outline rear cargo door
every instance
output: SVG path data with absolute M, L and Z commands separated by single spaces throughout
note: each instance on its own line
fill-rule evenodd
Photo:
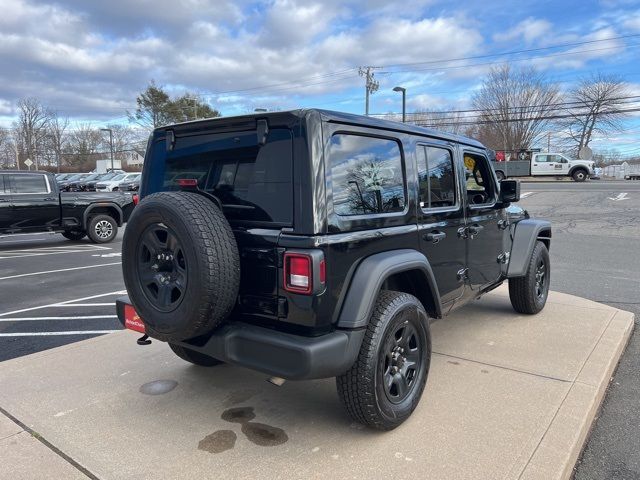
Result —
M 277 244 L 282 229 L 293 227 L 293 133 L 287 128 L 271 128 L 264 142 L 256 130 L 218 132 L 212 131 L 194 135 L 176 135 L 175 145 L 172 150 L 166 148 L 166 141 L 154 144 L 152 163 L 153 173 L 150 177 L 147 191 L 179 190 L 184 180 L 197 180 L 198 189 L 218 199 L 237 239 L 241 262 L 241 282 L 236 314 L 244 317 L 248 320 L 276 319 L 278 315 L 278 259 Z

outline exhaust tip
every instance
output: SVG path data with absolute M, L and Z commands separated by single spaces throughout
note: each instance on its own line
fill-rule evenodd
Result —
M 280 387 L 281 386 L 285 383 L 286 380 L 282 378 L 278 377 L 271 377 L 266 380 L 273 385 Z

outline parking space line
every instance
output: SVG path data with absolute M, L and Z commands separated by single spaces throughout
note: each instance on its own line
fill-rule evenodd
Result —
M 71 304 L 61 304 L 51 305 L 50 307 L 60 308 L 61 307 L 93 307 L 112 306 L 115 304 L 113 303 L 76 303 L 78 304 L 73 303 Z
M 18 278 L 31 276 L 48 274 L 52 273 L 65 272 L 77 270 L 87 269 L 101 267 L 117 265 L 121 265 L 121 262 L 114 262 L 112 263 L 102 264 L 85 266 L 45 271 L 30 273 L 21 274 L 4 277 L 0 277 L 0 281 L 5 280 Z
M 25 308 L 8 312 L 0 313 L 0 317 L 4 317 L 10 315 L 31 311 L 48 308 L 53 306 L 70 304 L 76 302 L 81 302 L 87 300 L 91 300 L 97 298 L 105 297 L 109 296 L 122 295 L 126 294 L 126 290 L 119 290 L 117 291 L 101 294 L 85 297 L 70 300 L 62 302 L 58 302 L 41 306 Z
M 0 333 L 0 337 L 15 337 L 38 336 L 51 336 L 74 335 L 93 335 L 106 334 L 118 332 L 123 330 L 91 330 L 89 331 L 70 331 L 48 332 L 40 332 L 18 333 Z
M 8 318 L 6 317 L 0 318 L 0 322 L 9 322 L 30 321 L 53 320 L 79 320 L 98 319 L 102 319 L 117 318 L 117 315 L 94 315 L 90 316 L 64 316 L 62 317 L 58 316 L 36 317 L 16 317 Z
M 25 258 L 39 256 L 56 255 L 74 253 L 92 253 L 97 251 L 110 250 L 112 249 L 110 247 L 106 247 L 94 245 L 89 245 L 84 248 L 79 248 L 79 246 L 53 247 L 46 248 L 46 247 L 41 248 L 25 249 L 0 250 L 0 259 L 6 259 Z

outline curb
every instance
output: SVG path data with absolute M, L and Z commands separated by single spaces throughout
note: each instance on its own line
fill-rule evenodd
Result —
M 518 478 L 519 480 L 548 479 L 572 479 L 575 466 L 584 447 L 603 401 L 610 382 L 633 331 L 634 325 L 634 313 L 618 310 L 613 316 L 588 358 L 559 408 L 554 419 L 545 433 L 532 457 Z

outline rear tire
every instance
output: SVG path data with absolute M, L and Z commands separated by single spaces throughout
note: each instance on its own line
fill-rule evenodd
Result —
M 522 314 L 535 314 L 541 311 L 545 306 L 548 296 L 550 277 L 550 258 L 546 245 L 538 240 L 534 247 L 525 276 L 509 279 L 509 295 L 511 303 L 515 311 Z
M 87 234 L 90 240 L 94 243 L 107 243 L 112 241 L 116 237 L 118 230 L 118 223 L 110 216 L 105 214 L 101 214 L 90 218 L 88 223 Z
M 174 353 L 179 357 L 184 360 L 198 366 L 207 367 L 211 367 L 219 365 L 225 363 L 221 361 L 214 358 L 191 349 L 186 348 L 169 342 L 169 346 Z
M 431 341 L 428 316 L 418 298 L 406 293 L 382 290 L 379 295 L 372 315 L 356 362 L 346 373 L 336 378 L 338 394 L 348 413 L 354 420 L 373 428 L 381 430 L 391 430 L 403 423 L 413 412 L 421 398 L 428 375 L 431 355 Z
M 588 173 L 586 170 L 582 169 L 578 169 L 573 172 L 572 177 L 574 181 L 579 182 L 584 182 L 588 177 Z
M 86 235 L 86 232 L 68 231 L 66 231 L 61 233 L 63 236 L 69 240 L 74 241 L 79 241 L 83 239 Z

